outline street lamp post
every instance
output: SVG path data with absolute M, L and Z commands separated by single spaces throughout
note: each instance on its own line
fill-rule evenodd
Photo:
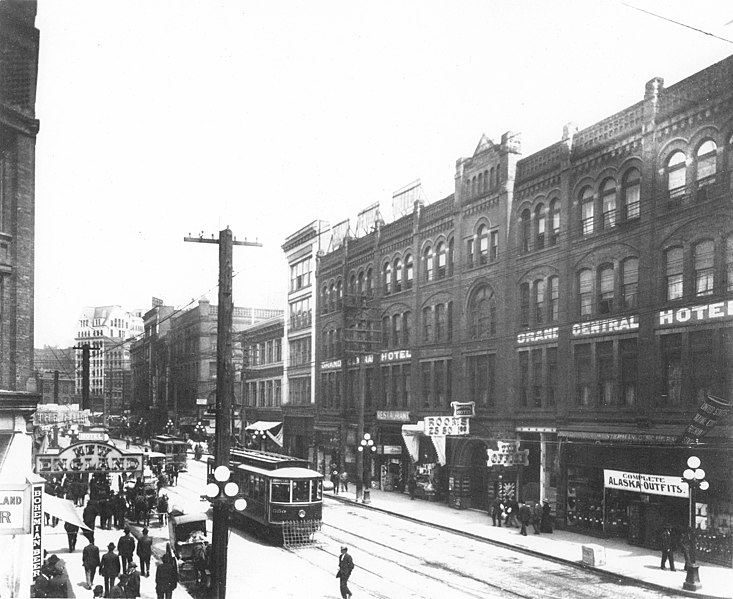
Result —
M 253 433 L 253 440 L 258 450 L 262 451 L 266 451 L 266 432 L 263 430 L 255 430 Z
M 377 450 L 371 437 L 370 433 L 364 433 L 362 438 L 358 447 L 358 451 L 363 454 L 363 466 L 366 473 L 362 472 L 363 478 L 363 491 L 362 502 L 366 504 L 370 504 L 371 471 L 371 455 Z
M 701 463 L 697 456 L 690 456 L 687 461 L 688 468 L 683 471 L 683 481 L 688 483 L 689 491 L 689 547 L 685 565 L 687 573 L 686 579 L 683 585 L 683 589 L 695 591 L 702 587 L 699 577 L 698 566 L 696 563 L 696 552 L 697 548 L 696 533 L 696 523 L 695 519 L 696 509 L 696 500 L 695 496 L 698 489 L 703 491 L 708 489 L 709 483 L 705 480 L 705 471 L 699 467 Z
M 165 426 L 165 430 L 167 434 L 171 434 L 174 428 L 174 425 L 171 419 L 169 418 Z
M 228 466 L 219 464 L 214 471 L 215 482 L 209 482 L 206 487 L 206 495 L 211 502 L 215 515 L 213 522 L 215 529 L 211 535 L 224 545 L 219 548 L 218 558 L 213 565 L 212 579 L 214 588 L 214 596 L 220 599 L 224 599 L 226 595 L 227 553 L 229 517 L 232 508 L 242 512 L 248 506 L 245 499 L 237 496 L 239 492 L 238 484 L 230 480 L 231 472 Z

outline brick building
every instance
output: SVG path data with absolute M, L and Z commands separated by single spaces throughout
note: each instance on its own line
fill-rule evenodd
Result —
M 338 450 L 315 437 L 318 454 L 337 458 L 341 468 L 358 475 L 357 446 L 364 431 L 376 439 L 378 451 L 368 468 L 373 479 L 385 488 L 400 488 L 409 473 L 416 473 L 425 497 L 485 509 L 496 494 L 551 501 L 559 525 L 594 534 L 613 534 L 650 545 L 663 519 L 686 523 L 687 495 L 627 492 L 609 482 L 608 476 L 646 475 L 679 482 L 690 449 L 678 440 L 703 400 L 710 394 L 729 400 L 733 395 L 733 83 L 733 57 L 667 88 L 660 77 L 649 81 L 639 102 L 585 129 L 566 125 L 559 142 L 521 159 L 520 136 L 508 131 L 497 144 L 483 136 L 471 158 L 457 160 L 454 194 L 430 205 L 415 202 L 412 212 L 388 224 L 377 221 L 373 232 L 347 240 L 320 259 L 316 277 L 320 303 L 316 323 L 316 427 L 337 430 Z M 711 485 L 700 499 L 700 527 L 730 535 L 732 483 L 731 420 L 727 416 L 696 448 Z M 436 438 L 423 430 L 423 419 L 453 415 L 451 402 L 475 402 L 469 433 Z M 377 337 L 380 350 L 365 342 Z

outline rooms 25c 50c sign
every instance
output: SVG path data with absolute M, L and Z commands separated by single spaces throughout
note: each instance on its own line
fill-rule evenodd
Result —
M 88 442 L 72 445 L 57 454 L 40 454 L 36 456 L 36 473 L 41 475 L 48 474 L 61 474 L 67 472 L 90 473 L 131 472 L 142 471 L 143 465 L 143 454 L 135 454 L 123 453 L 114 446 L 97 442 Z

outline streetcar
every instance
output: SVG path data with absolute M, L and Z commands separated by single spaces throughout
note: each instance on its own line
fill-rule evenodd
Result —
M 150 442 L 152 451 L 161 453 L 165 455 L 165 463 L 168 465 L 173 464 L 177 467 L 178 471 L 187 471 L 187 462 L 188 458 L 187 453 L 188 445 L 186 441 L 182 438 L 169 435 L 160 435 L 151 437 Z
M 320 529 L 322 514 L 322 474 L 310 468 L 306 460 L 290 456 L 248 449 L 232 449 L 230 455 L 230 479 L 240 487 L 238 497 L 244 498 L 248 504 L 243 511 L 231 510 L 231 518 L 234 524 L 282 542 L 293 529 L 316 531 Z M 207 482 L 214 481 L 215 460 L 212 456 L 207 463 Z

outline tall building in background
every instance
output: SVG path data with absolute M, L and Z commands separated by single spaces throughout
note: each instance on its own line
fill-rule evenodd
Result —
M 88 343 L 91 349 L 90 358 L 90 378 L 89 382 L 91 406 L 92 410 L 109 414 L 120 414 L 130 409 L 131 397 L 131 377 L 130 344 L 133 339 L 143 335 L 144 329 L 141 311 L 128 311 L 117 305 L 90 307 L 84 308 L 78 322 L 75 340 L 77 348 Z M 77 395 L 82 393 L 82 349 L 77 349 L 75 375 Z

